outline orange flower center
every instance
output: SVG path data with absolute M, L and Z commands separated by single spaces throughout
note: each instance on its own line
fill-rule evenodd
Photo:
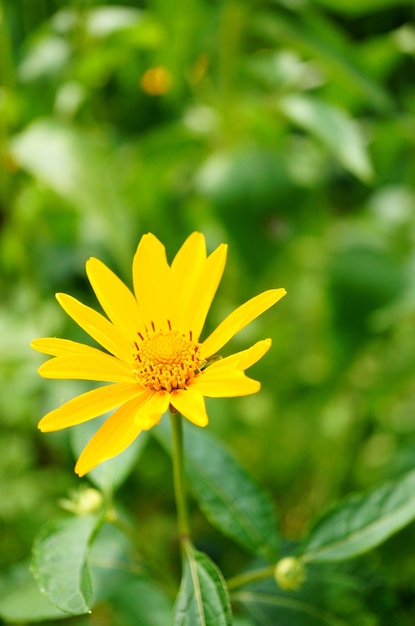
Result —
M 136 350 L 134 357 L 136 364 L 135 374 L 142 385 L 154 391 L 166 391 L 170 392 L 175 389 L 184 389 L 189 382 L 200 370 L 202 363 L 199 353 L 199 345 L 191 340 L 191 332 L 189 339 L 182 333 L 174 329 L 150 333 L 143 337 L 139 332 L 139 340 L 133 344 Z

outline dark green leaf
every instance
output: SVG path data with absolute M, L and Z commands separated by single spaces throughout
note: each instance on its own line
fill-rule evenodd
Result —
M 83 614 L 90 611 L 92 596 L 92 589 L 90 575 L 86 563 L 89 544 L 98 522 L 97 517 L 91 515 L 87 516 L 72 517 L 56 520 L 42 530 L 34 544 L 31 568 L 42 592 L 46 594 L 49 601 L 63 611 L 72 614 Z
M 380 544 L 415 519 L 415 471 L 411 471 L 398 480 L 391 481 L 369 492 L 355 495 L 345 499 L 319 519 L 311 530 L 301 548 L 304 561 L 332 561 L 349 559 L 368 551 Z
M 208 432 L 185 423 L 184 440 L 187 475 L 194 495 L 204 513 L 211 523 L 226 535 L 237 541 L 240 545 L 256 554 L 262 555 L 271 562 L 275 561 L 278 548 L 278 540 L 275 517 L 272 503 L 267 494 L 263 492 L 248 474 L 222 446 Z M 171 440 L 169 422 L 164 420 L 153 432 L 166 448 L 170 451 Z
M 185 552 L 184 569 L 183 576 L 179 592 L 173 612 L 173 626 L 232 626 L 232 614 L 225 582 L 220 571 L 212 561 L 205 555 L 188 546 Z

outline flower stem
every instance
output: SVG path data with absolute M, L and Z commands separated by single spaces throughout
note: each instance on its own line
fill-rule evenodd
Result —
M 243 573 L 235 576 L 227 580 L 227 586 L 229 590 L 235 589 L 253 582 L 272 577 L 274 573 L 275 566 L 269 566 L 264 568 Z
M 185 484 L 184 465 L 183 432 L 182 417 L 178 412 L 170 415 L 172 434 L 172 445 L 173 449 L 172 454 L 174 485 L 175 496 L 177 511 L 179 537 L 182 547 L 190 540 L 190 528 L 189 524 Z

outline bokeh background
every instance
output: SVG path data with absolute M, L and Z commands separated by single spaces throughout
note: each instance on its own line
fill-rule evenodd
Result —
M 67 433 L 40 435 L 36 421 L 47 411 L 86 388 L 79 382 L 42 381 L 35 371 L 43 359 L 29 350 L 30 339 L 44 335 L 88 340 L 58 307 L 53 294 L 62 290 L 96 306 L 83 269 L 88 256 L 100 257 L 130 285 L 132 257 L 141 235 L 151 230 L 165 243 L 170 258 L 192 230 L 204 231 L 210 251 L 222 242 L 229 242 L 229 261 L 208 322 L 207 332 L 241 302 L 268 288 L 286 287 L 288 296 L 234 339 L 229 349 L 236 350 L 269 335 L 274 348 L 251 372 L 263 382 L 261 393 L 250 398 L 209 401 L 210 427 L 273 496 L 283 534 L 290 542 L 299 539 L 316 513 L 338 498 L 415 467 L 415 33 L 413 0 L 146 0 L 2 0 L 0 13 L 0 568 L 5 582 L 14 565 L 28 559 L 33 538 L 47 518 L 59 512 L 58 500 L 79 485 Z M 162 554 L 175 553 L 170 460 L 152 439 L 120 495 L 125 505 L 139 517 L 142 536 Z M 360 609 L 366 624 L 412 624 L 415 613 L 415 530 L 408 528 L 367 559 L 367 585 L 385 590 L 395 621 L 381 608 L 367 604 Z M 245 557 L 229 542 L 219 539 L 194 506 L 194 522 L 200 542 L 209 545 L 228 575 Z M 104 611 L 73 623 L 112 624 L 114 618 Z

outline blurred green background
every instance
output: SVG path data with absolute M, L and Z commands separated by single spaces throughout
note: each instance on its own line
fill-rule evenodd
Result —
M 193 229 L 205 232 L 210 252 L 221 242 L 229 242 L 228 264 L 208 322 L 208 331 L 236 306 L 266 288 L 286 287 L 288 297 L 235 338 L 228 349 L 239 350 L 262 337 L 273 337 L 273 350 L 250 372 L 263 382 L 261 393 L 249 398 L 209 401 L 210 427 L 273 495 L 284 536 L 293 541 L 301 537 L 311 518 L 334 499 L 415 467 L 415 12 L 413 0 L 113 0 L 3 0 L 0 6 L 0 410 L 0 573 L 28 558 L 33 537 L 48 517 L 59 512 L 57 500 L 79 485 L 66 432 L 42 435 L 36 429 L 37 420 L 46 412 L 88 387 L 78 382 L 42 381 L 35 372 L 42 359 L 27 347 L 32 337 L 59 336 L 88 341 L 53 300 L 55 291 L 67 292 L 95 306 L 83 267 L 88 256 L 98 256 L 131 285 L 131 259 L 142 233 L 152 231 L 165 243 L 170 258 Z M 121 494 L 122 501 L 137 515 L 144 538 L 161 554 L 176 554 L 170 461 L 152 440 Z M 383 622 L 382 611 L 366 606 L 367 624 L 412 624 L 415 613 L 415 533 L 412 527 L 372 555 L 370 580 L 379 575 L 379 585 L 393 590 L 394 621 Z M 230 542 L 221 543 L 194 507 L 194 522 L 200 541 L 214 545 L 215 557 L 229 575 L 244 558 Z M 112 624 L 100 614 L 76 623 Z

